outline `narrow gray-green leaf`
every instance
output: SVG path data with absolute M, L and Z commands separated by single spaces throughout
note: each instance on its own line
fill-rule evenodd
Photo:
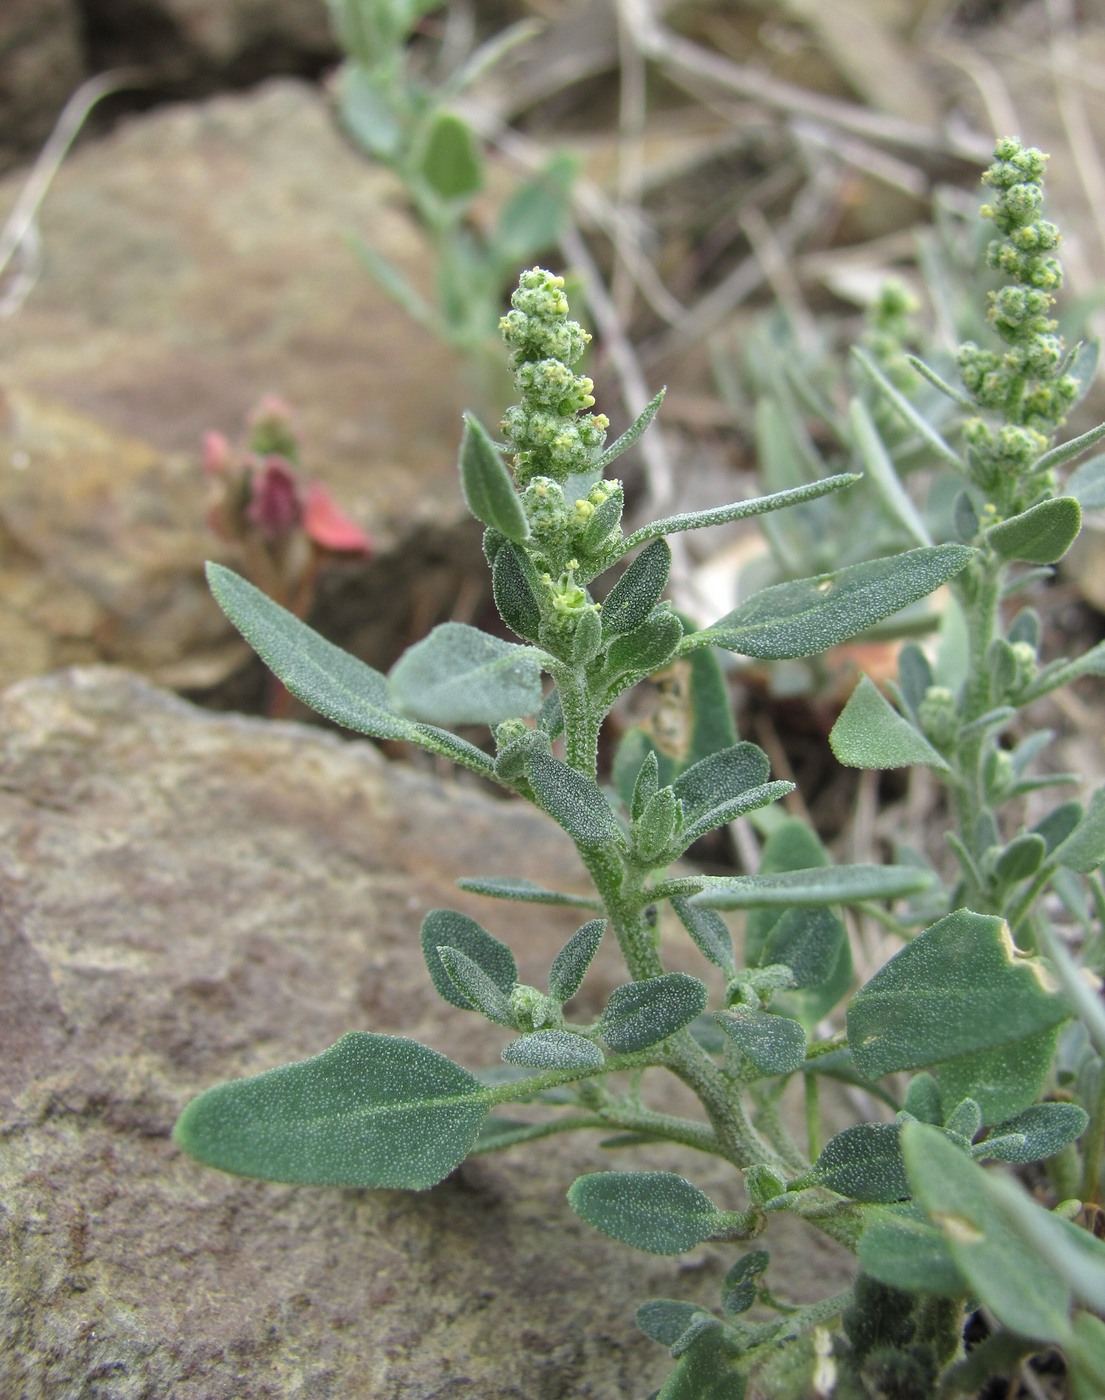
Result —
M 675 896 L 671 901 L 672 906 L 684 927 L 705 957 L 731 975 L 736 971 L 731 935 L 723 920 L 711 910 L 694 906 L 684 897 Z
M 605 919 L 594 919 L 582 925 L 557 954 L 551 966 L 549 976 L 549 995 L 562 1003 L 566 1002 L 577 992 L 602 940 L 606 925 Z
M 595 469 L 600 476 L 610 464 L 626 451 L 633 446 L 646 430 L 658 411 L 666 394 L 666 386 L 654 396 L 640 413 L 634 423 L 605 450 L 595 464 Z
M 1057 446 L 1041 456 L 1033 465 L 1033 472 L 1038 473 L 1056 468 L 1075 458 L 1105 437 L 1105 424 L 1101 424 L 1076 438 Z
M 854 347 L 852 353 L 867 375 L 896 409 L 902 417 L 938 456 L 961 473 L 966 472 L 965 464 L 925 417 L 904 396 L 861 349 Z M 923 362 L 912 360 L 915 368 L 938 387 L 958 398 L 954 390 L 950 390 Z
M 433 1050 L 405 1038 L 351 1031 L 319 1056 L 209 1088 L 186 1107 L 173 1132 L 178 1146 L 210 1167 L 265 1180 L 335 1186 L 428 1189 L 464 1160 L 476 1136 L 492 1095 L 475 1077 Z
M 494 765 L 479 749 L 447 731 L 409 721 L 394 712 L 386 677 L 337 647 L 234 572 L 218 564 L 207 563 L 207 577 L 214 596 L 229 619 L 290 692 L 320 714 L 352 730 L 378 738 L 405 740 L 444 754 L 489 778 Z
M 610 805 L 595 781 L 542 750 L 535 750 L 526 756 L 525 771 L 540 805 L 579 845 L 593 847 L 621 840 L 621 831 Z
M 986 540 L 1002 559 L 1043 565 L 1055 563 L 1064 556 L 1079 533 L 1082 514 L 1079 502 L 1072 496 L 1061 496 L 1043 501 L 1023 512 L 994 526 L 986 532 Z
M 632 561 L 603 603 L 601 617 L 603 636 L 610 637 L 632 632 L 646 620 L 659 600 L 667 581 L 671 563 L 671 550 L 662 538 L 654 541 Z
M 979 1160 L 1000 1160 L 1017 1163 L 1026 1163 L 1045 1160 L 1057 1154 L 1081 1135 L 1089 1123 L 1088 1115 L 1079 1105 L 1072 1103 L 1049 1102 L 1031 1106 L 1018 1115 L 995 1126 L 987 1139 L 975 1147 L 973 1154 Z
M 530 881 L 515 877 L 462 877 L 455 882 L 463 890 L 492 898 L 539 904 L 578 907 L 590 909 L 602 909 L 601 903 L 592 898 L 548 890 Z
M 509 947 L 494 937 L 475 920 L 457 910 L 435 909 L 428 912 L 423 920 L 420 933 L 422 951 L 435 988 L 445 1000 L 462 1009 L 474 1009 L 474 1003 L 459 991 L 443 965 L 437 951 L 443 945 L 459 950 L 475 962 L 503 994 L 508 995 L 517 981 L 517 969 L 514 956 Z
M 1046 988 L 1041 966 L 1017 954 L 1004 921 L 961 908 L 931 926 L 893 957 L 853 998 L 847 1013 L 848 1037 L 857 1066 L 870 1079 L 901 1069 L 923 1068 L 1029 1037 L 1061 1023 L 1070 1013 L 1065 1001 Z
M 606 1061 L 600 1048 L 584 1038 L 567 1030 L 549 1029 L 525 1035 L 509 1043 L 502 1052 L 502 1059 L 509 1064 L 540 1070 L 578 1071 L 583 1075 L 601 1070 Z
M 620 986 L 613 991 L 599 1021 L 599 1030 L 612 1049 L 620 1054 L 642 1050 L 671 1036 L 695 1019 L 706 1008 L 707 988 L 701 981 L 684 973 L 674 972 Z
M 459 467 L 464 497 L 473 515 L 483 524 L 498 531 L 510 541 L 521 544 L 528 536 L 529 530 L 525 514 L 509 473 L 487 431 L 474 415 L 466 414 L 459 456 Z
M 784 583 L 762 590 L 714 625 L 683 640 L 684 651 L 709 643 L 747 656 L 768 659 L 790 659 L 817 654 L 854 637 L 897 611 L 935 590 L 966 566 L 973 552 L 959 544 L 945 544 L 854 565 L 832 574 Z
M 515 1024 L 510 998 L 473 958 L 453 947 L 439 945 L 436 951 L 445 971 L 457 990 L 457 994 L 494 1023 L 513 1028 Z
M 770 1257 L 766 1250 L 754 1250 L 745 1254 L 729 1268 L 722 1285 L 722 1308 L 730 1316 L 738 1315 L 748 1310 L 756 1301 L 758 1294 L 757 1280 L 768 1268 Z
M 730 1010 L 716 1013 L 715 1018 L 721 1030 L 737 1046 L 760 1075 L 769 1076 L 794 1073 L 804 1065 L 806 1050 L 806 1036 L 802 1025 L 789 1017 L 763 1011 L 753 1007 L 739 1006 Z
M 626 551 L 659 536 L 723 524 L 768 513 L 810 501 L 851 486 L 862 478 L 858 473 L 843 473 L 765 496 L 701 511 L 683 513 L 653 522 L 632 533 L 625 541 Z
M 464 624 L 448 622 L 435 627 L 428 636 L 407 650 L 393 667 L 389 677 L 391 692 L 398 706 L 411 717 L 433 723 L 496 725 L 507 719 L 531 715 L 539 709 L 543 698 L 539 665 L 534 652 Z
M 783 906 L 812 906 L 837 903 L 856 904 L 870 900 L 898 898 L 923 891 L 932 885 L 935 878 L 932 872 L 912 866 L 859 864 L 848 866 L 831 866 L 751 876 L 727 877 L 700 877 L 704 886 L 703 892 L 694 898 L 694 903 L 722 909 L 752 909 Z
M 863 675 L 833 727 L 829 737 L 830 746 L 839 762 L 852 767 L 872 769 L 898 768 L 921 764 L 943 771 L 949 771 L 948 763 L 919 730 L 900 714 L 867 676 Z
M 861 457 L 867 478 L 871 481 L 888 509 L 917 545 L 930 546 L 933 542 L 928 530 L 902 484 L 868 410 L 861 399 L 855 397 L 850 404 L 850 421 L 854 440 Z
M 498 547 L 492 565 L 492 587 L 495 604 L 504 622 L 519 636 L 531 641 L 538 641 L 541 620 L 540 607 L 532 582 L 528 575 L 533 565 L 527 566 L 523 556 L 508 540 Z
M 567 1196 L 571 1207 L 588 1223 L 614 1239 L 650 1253 L 672 1255 L 690 1250 L 724 1225 L 724 1217 L 703 1192 L 682 1177 L 669 1172 L 610 1172 L 593 1173 L 576 1179 Z

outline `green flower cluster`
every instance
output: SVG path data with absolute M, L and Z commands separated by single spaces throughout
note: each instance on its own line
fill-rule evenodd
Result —
M 601 454 L 609 419 L 584 412 L 594 404 L 592 380 L 574 374 L 570 368 L 579 358 L 590 338 L 579 324 L 569 319 L 563 279 L 537 267 L 523 274 L 512 298 L 512 309 L 500 321 L 500 331 L 510 350 L 510 367 L 521 401 L 507 410 L 501 425 L 514 454 L 514 472 L 518 484 L 524 487 L 539 476 L 562 484 L 569 476 L 587 472 Z
M 1000 415 L 1003 421 L 997 427 L 976 416 L 964 428 L 972 470 L 979 485 L 1013 511 L 1021 510 L 1056 487 L 1049 473 L 1033 475 L 1033 464 L 1045 452 L 1079 391 L 1079 382 L 1069 371 L 1071 360 L 1049 312 L 1064 274 L 1055 252 L 1061 239 L 1057 226 L 1041 217 L 1046 155 L 1009 137 L 995 145 L 994 161 L 982 178 L 996 193 L 993 203 L 983 207 L 981 215 L 992 220 L 999 234 L 988 246 L 987 263 L 1011 281 L 990 295 L 988 320 L 1006 347 L 998 353 L 969 342 L 958 349 L 959 376 L 978 409 Z

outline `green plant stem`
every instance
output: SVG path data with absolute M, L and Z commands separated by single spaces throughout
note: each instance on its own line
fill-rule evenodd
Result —
M 1098 1203 L 1101 1192 L 1100 1182 L 1102 1158 L 1105 1147 L 1105 1066 L 1098 1070 L 1098 1083 L 1091 1108 L 1090 1122 L 1083 1138 L 1084 1146 L 1083 1168 L 1080 1195 L 1084 1202 Z
M 805 1116 L 807 1139 L 807 1151 L 810 1162 L 815 1161 L 820 1152 L 820 1123 L 819 1084 L 818 1075 L 807 1073 L 804 1077 L 805 1085 Z

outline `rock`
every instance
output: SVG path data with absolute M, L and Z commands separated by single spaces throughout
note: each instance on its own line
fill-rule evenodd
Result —
M 220 0 L 216 5 L 207 0 L 83 0 L 90 64 L 95 70 L 140 64 L 163 76 L 175 91 L 191 94 L 211 91 L 216 87 L 247 85 L 277 73 L 315 74 L 323 67 L 338 61 L 339 53 L 331 32 L 325 0 Z
M 574 1176 L 610 1161 L 588 1134 L 472 1160 L 428 1194 L 295 1188 L 230 1178 L 185 1159 L 168 1136 L 179 1109 L 205 1085 L 319 1051 L 351 1027 L 410 1034 L 472 1067 L 494 1063 L 507 1034 L 438 1000 L 421 965 L 416 929 L 426 908 L 446 903 L 473 912 L 515 947 L 523 978 L 538 980 L 576 921 L 567 912 L 475 900 L 452 886 L 460 873 L 517 874 L 580 889 L 581 870 L 567 840 L 529 810 L 385 761 L 374 747 L 297 726 L 206 715 L 122 672 L 89 668 L 21 683 L 0 699 L 0 1052 L 0 1394 L 28 1398 L 92 1395 L 208 1400 L 373 1396 L 373 1400 L 609 1400 L 642 1396 L 663 1377 L 668 1358 L 634 1330 L 633 1307 L 649 1294 L 715 1301 L 731 1251 L 706 1247 L 681 1263 L 631 1253 L 582 1226 L 562 1196 Z M 773 1286 L 816 1297 L 840 1287 L 841 1259 L 818 1236 L 772 1231 Z M 587 1013 L 598 1011 L 618 974 L 607 949 L 580 993 Z M 734 1205 L 733 1177 L 699 1158 L 684 1167 L 721 1203 Z M 634 1149 L 617 1164 L 680 1165 L 682 1157 Z
M 62 168 L 41 212 L 43 272 L 18 314 L 0 322 L 0 392 L 7 392 L 9 411 L 0 415 L 0 515 L 26 589 L 49 594 L 58 580 L 83 620 L 71 623 L 77 639 L 60 644 L 38 617 L 39 603 L 10 598 L 0 619 L 0 653 L 7 680 L 72 661 L 119 660 L 167 683 L 203 687 L 238 654 L 218 613 L 199 597 L 199 569 L 206 554 L 236 562 L 202 526 L 201 434 L 212 427 L 236 438 L 247 413 L 266 390 L 278 392 L 297 409 L 306 466 L 377 542 L 377 562 L 357 577 L 361 590 L 343 605 L 351 620 L 330 633 L 347 642 L 370 619 L 390 619 L 370 659 L 381 665 L 471 593 L 473 572 L 485 576 L 476 532 L 456 533 L 463 511 L 455 464 L 465 390 L 454 357 L 387 300 L 356 262 L 347 236 L 362 233 L 419 282 L 428 267 L 394 179 L 358 156 L 335 130 L 324 98 L 304 83 L 287 79 L 248 94 L 170 107 L 127 121 L 106 139 L 81 147 Z M 0 182 L 0 220 L 17 195 L 19 175 Z M 64 473 L 66 498 L 59 502 L 57 473 Z M 129 603 L 118 609 L 124 572 Z
M 6 0 L 0 15 L 0 173 L 36 152 L 48 136 L 59 112 L 84 77 L 80 9 L 75 0 Z

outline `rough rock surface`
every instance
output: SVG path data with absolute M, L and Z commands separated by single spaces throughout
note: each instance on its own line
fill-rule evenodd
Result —
M 452 888 L 458 874 L 510 872 L 578 888 L 575 852 L 539 818 L 461 785 L 388 764 L 372 746 L 301 728 L 204 714 L 123 672 L 88 668 L 21 683 L 0 699 L 0 1396 L 34 1400 L 82 1396 L 224 1400 L 263 1397 L 488 1400 L 643 1400 L 665 1371 L 664 1353 L 634 1331 L 632 1309 L 646 1295 L 713 1298 L 730 1253 L 705 1247 L 683 1262 L 632 1254 L 583 1227 L 562 1198 L 574 1175 L 610 1162 L 589 1135 L 469 1162 L 429 1194 L 320 1190 L 248 1182 L 202 1168 L 174 1148 L 169 1129 L 185 1101 L 206 1084 L 319 1051 L 351 1027 L 411 1034 L 473 1067 L 495 1062 L 504 1035 L 432 994 L 416 945 L 423 910 L 446 902 L 475 912 L 516 948 L 523 978 L 539 979 L 574 922 L 569 913 L 473 900 Z M 838 1288 L 842 1261 L 819 1237 L 772 1232 L 777 1286 L 808 1298 Z M 722 1202 L 735 1204 L 732 1180 L 703 1158 L 684 1167 Z M 597 1011 L 617 975 L 611 959 L 592 969 L 580 998 Z
M 67 664 L 104 660 L 127 665 L 168 684 L 202 689 L 225 665 L 228 630 L 202 587 L 204 555 L 236 560 L 203 526 L 204 489 L 199 466 L 201 433 L 216 428 L 234 439 L 261 394 L 276 391 L 297 409 L 307 472 L 324 480 L 340 504 L 376 539 L 379 565 L 369 565 L 357 605 L 362 618 L 328 630 L 355 646 L 357 629 L 386 617 L 393 636 L 364 638 L 375 664 L 389 664 L 403 645 L 450 611 L 478 559 L 478 535 L 465 536 L 460 554 L 452 532 L 463 513 L 455 463 L 465 391 L 454 357 L 397 310 L 360 268 L 346 238 L 356 231 L 419 279 L 418 241 L 392 178 L 359 157 L 335 130 L 324 98 L 305 84 L 287 79 L 243 95 L 166 108 L 126 121 L 112 136 L 80 148 L 62 168 L 41 212 L 43 272 L 20 311 L 0 324 L 0 670 L 5 682 Z M 414 538 L 420 578 L 398 582 L 392 550 Z M 0 220 L 18 194 L 16 174 L 0 182 Z M 386 606 L 376 606 L 372 588 L 386 589 Z

